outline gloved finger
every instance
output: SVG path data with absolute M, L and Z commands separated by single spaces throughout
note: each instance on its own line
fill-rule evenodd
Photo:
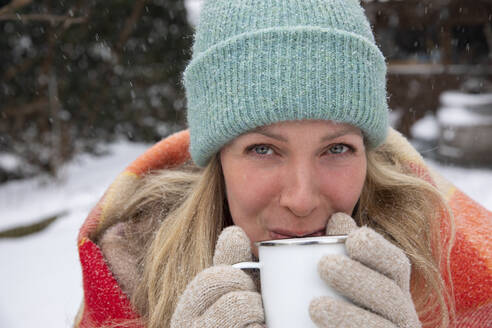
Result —
M 200 316 L 221 297 L 228 293 L 238 291 L 255 291 L 256 287 L 251 278 L 241 270 L 228 266 L 213 266 L 199 273 L 188 285 L 179 300 L 173 315 L 171 327 L 189 327 L 191 322 Z
M 224 229 L 217 240 L 213 261 L 214 266 L 223 264 L 230 265 L 241 262 L 251 261 L 252 257 L 250 241 L 245 232 L 239 226 L 231 226 Z
M 356 304 L 368 309 L 379 314 L 400 327 L 406 327 L 409 322 L 413 324 L 407 327 L 419 327 L 420 326 L 410 294 L 403 291 L 400 288 L 394 281 L 382 274 L 367 267 L 362 264 L 343 255 L 333 254 L 323 256 L 318 266 L 320 277 L 336 290 Z
M 409 286 L 411 270 L 410 262 L 402 250 L 387 240 L 381 235 L 368 227 L 363 227 L 349 234 L 346 243 L 346 249 L 349 257 L 385 275 L 396 282 L 397 285 L 404 291 L 409 291 Z
M 347 302 L 335 300 L 328 297 L 320 297 L 315 299 L 310 303 L 309 312 L 311 319 L 319 328 L 345 327 L 346 328 L 358 328 L 362 327 L 371 328 L 397 328 L 394 324 L 380 316 L 356 306 Z
M 355 222 L 352 217 L 343 212 L 339 212 L 332 215 L 329 220 L 327 224 L 325 233 L 327 236 L 336 235 L 347 235 L 351 232 L 357 229 L 357 226 Z
M 193 328 L 212 328 L 235 327 L 239 328 L 248 327 L 255 327 L 255 325 L 261 325 L 264 321 L 264 313 L 261 296 L 258 292 L 249 292 L 241 291 L 228 293 L 219 298 L 203 315 L 194 322 Z

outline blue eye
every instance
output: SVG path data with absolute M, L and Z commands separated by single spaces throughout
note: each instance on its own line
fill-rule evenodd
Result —
M 266 145 L 255 145 L 251 147 L 251 150 L 255 152 L 256 154 L 261 155 L 269 155 L 273 153 L 273 152 L 272 148 Z
M 346 152 L 351 149 L 349 147 L 343 144 L 336 144 L 332 146 L 327 150 L 332 154 L 342 154 Z

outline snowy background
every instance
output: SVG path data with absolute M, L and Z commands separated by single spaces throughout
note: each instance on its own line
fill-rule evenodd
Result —
M 151 145 L 120 141 L 105 146 L 106 155 L 97 157 L 90 155 L 79 155 L 62 167 L 59 180 L 53 181 L 45 177 L 41 177 L 0 184 L 0 231 L 19 226 L 33 223 L 50 216 L 59 216 L 57 220 L 43 231 L 26 237 L 13 239 L 4 238 L 0 240 L 0 308 L 0 327 L 16 328 L 35 327 L 46 327 L 55 328 L 70 327 L 82 299 L 81 271 L 78 259 L 76 241 L 78 230 L 86 216 L 111 182 L 127 165 L 147 149 Z M 470 196 L 490 210 L 492 209 L 492 169 L 475 169 L 446 166 L 434 161 L 428 161 L 430 165 Z M 428 116 L 415 125 L 412 134 L 418 138 L 427 140 L 437 138 L 438 128 L 435 117 Z M 202 0 L 187 0 L 190 21 L 196 23 Z M 16 165 L 15 159 L 0 155 L 0 162 L 3 166 Z M 432 149 L 423 148 L 422 153 L 431 153 Z

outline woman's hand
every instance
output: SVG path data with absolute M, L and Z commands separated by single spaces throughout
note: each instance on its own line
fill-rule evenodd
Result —
M 241 270 L 232 267 L 233 264 L 252 260 L 250 241 L 242 229 L 236 226 L 225 228 L 217 242 L 213 261 L 214 265 L 198 274 L 188 285 L 179 300 L 171 321 L 171 328 L 192 328 L 237 327 L 258 328 L 263 327 L 264 319 L 264 313 L 261 296 L 257 291 L 255 283 L 250 276 Z
M 320 328 L 337 327 L 343 327 L 414 328 L 421 327 L 409 290 L 410 275 L 411 265 L 403 251 L 385 239 L 373 230 L 366 227 L 358 228 L 352 218 L 346 214 L 338 213 L 331 218 L 327 227 L 327 234 L 345 234 L 349 233 L 346 242 L 346 249 L 349 257 L 341 255 L 326 255 L 320 261 L 318 270 L 323 280 L 354 303 L 352 304 L 325 297 L 317 298 L 311 302 L 309 310 L 311 318 Z

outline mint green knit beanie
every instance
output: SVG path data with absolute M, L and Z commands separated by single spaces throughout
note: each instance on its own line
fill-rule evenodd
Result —
M 351 124 L 360 128 L 364 135 L 368 148 L 373 148 L 383 142 L 386 136 L 388 121 L 386 94 L 386 67 L 384 57 L 377 47 L 368 21 L 358 0 L 209 0 L 204 3 L 195 35 L 192 58 L 183 75 L 188 105 L 187 116 L 191 140 L 190 151 L 195 164 L 205 166 L 213 155 L 232 139 L 254 128 L 282 121 L 297 120 L 329 120 Z

